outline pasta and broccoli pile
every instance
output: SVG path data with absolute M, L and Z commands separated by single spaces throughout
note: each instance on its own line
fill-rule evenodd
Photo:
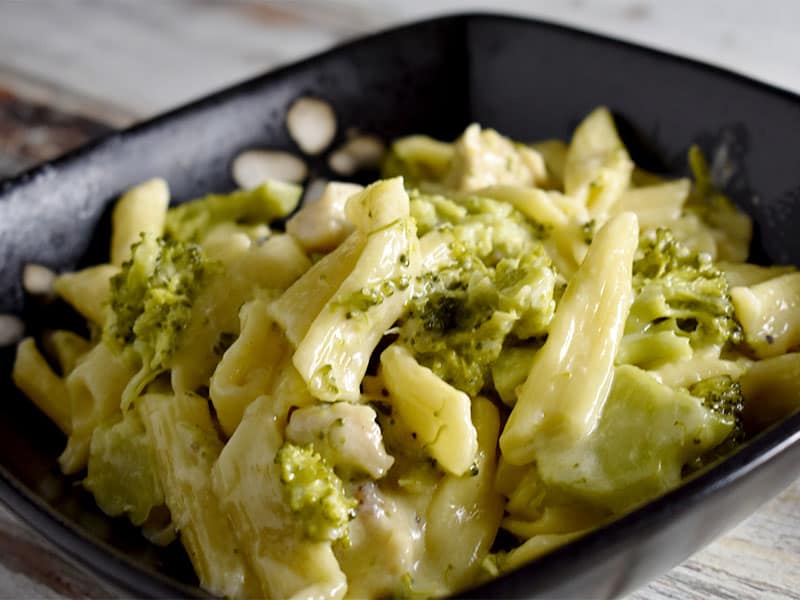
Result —
M 47 359 L 31 338 L 20 343 L 13 373 L 17 386 L 60 427 L 69 440 L 59 460 L 63 473 L 76 474 L 108 515 L 128 517 L 155 543 L 168 544 L 178 535 L 205 589 L 227 597 L 312 598 L 446 595 L 510 570 L 666 491 L 686 476 L 733 450 L 742 440 L 797 408 L 800 364 L 800 274 L 792 268 L 747 264 L 752 223 L 713 185 L 704 156 L 695 148 L 688 155 L 694 179 L 663 179 L 635 167 L 606 109 L 599 108 L 582 121 L 568 145 L 558 140 L 524 145 L 473 124 L 452 144 L 417 135 L 395 141 L 384 161 L 382 179 L 366 187 L 334 182 L 286 221 L 285 230 L 270 226 L 295 212 L 303 188 L 274 180 L 226 195 L 211 195 L 170 208 L 166 182 L 154 179 L 127 191 L 115 205 L 109 263 L 58 276 L 54 291 L 88 321 L 88 338 L 66 330 L 48 332 L 41 341 Z

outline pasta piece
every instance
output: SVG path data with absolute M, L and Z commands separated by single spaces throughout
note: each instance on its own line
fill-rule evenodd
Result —
M 494 489 L 497 441 L 500 427 L 500 418 L 497 408 L 487 399 L 478 396 L 472 403 L 472 417 L 477 430 L 479 448 L 471 472 L 461 477 L 448 475 L 438 484 L 427 512 L 427 525 L 425 535 L 427 559 L 426 566 L 440 582 L 442 593 L 452 593 L 461 590 L 475 580 L 494 540 L 503 514 L 503 499 Z
M 568 196 L 581 196 L 586 198 L 586 206 L 592 216 L 607 214 L 629 185 L 633 168 L 633 164 L 624 146 L 617 133 L 611 113 L 604 106 L 591 112 L 575 130 L 567 153 L 564 171 L 564 190 Z
M 696 350 L 691 358 L 668 363 L 649 372 L 660 381 L 673 388 L 682 387 L 687 388 L 691 385 L 705 379 L 725 375 L 737 380 L 751 365 L 752 361 L 743 357 L 720 358 L 718 347 L 711 347 L 705 350 Z
M 743 418 L 747 430 L 754 433 L 759 431 L 797 411 L 800 406 L 800 353 L 790 353 L 754 363 L 748 371 L 741 377 L 740 382 L 745 399 Z
M 366 238 L 358 232 L 352 234 L 335 250 L 321 259 L 307 271 L 269 307 L 270 316 L 282 327 L 286 336 L 295 347 L 302 341 L 314 319 L 334 294 L 343 281 L 351 272 L 364 246 Z
M 398 416 L 411 430 L 415 438 L 446 471 L 455 475 L 463 475 L 474 462 L 478 448 L 477 432 L 471 418 L 469 397 L 442 380 L 429 369 L 418 364 L 407 348 L 395 343 L 388 347 L 381 355 L 382 374 L 386 387 L 390 393 L 392 406 Z
M 800 344 L 800 273 L 790 273 L 747 287 L 734 287 L 730 292 L 736 316 L 744 331 L 746 341 L 757 358 L 773 357 L 784 353 Z
M 120 266 L 131 257 L 131 246 L 139 240 L 142 233 L 152 234 L 157 237 L 163 234 L 164 227 L 170 196 L 167 183 L 162 179 L 156 178 L 137 185 L 126 192 L 117 202 L 112 213 L 111 264 Z
M 12 371 L 12 378 L 16 386 L 67 435 L 72 431 L 72 425 L 70 405 L 66 387 L 63 380 L 54 373 L 45 359 L 38 350 L 32 338 L 27 338 L 18 343 L 16 356 Z
M 186 549 L 203 587 L 216 594 L 231 598 L 257 596 L 257 586 L 212 490 L 211 470 L 223 447 L 218 437 L 205 399 L 192 394 L 169 395 L 159 394 L 145 394 L 135 404 L 142 419 L 151 445 L 155 452 L 156 462 L 165 499 L 175 527 L 179 530 L 182 543 Z
M 106 314 L 106 306 L 109 296 L 111 278 L 119 272 L 119 267 L 107 264 L 102 264 L 71 273 L 64 273 L 57 278 L 54 284 L 54 291 L 84 317 L 94 324 L 102 327 L 105 322 Z
M 670 222 L 676 220 L 681 216 L 684 205 L 689 195 L 691 184 L 687 178 L 641 188 L 634 188 L 626 190 L 614 205 L 612 210 L 616 214 L 627 211 L 636 213 L 639 222 L 640 228 L 645 229 L 653 227 L 668 227 Z
M 596 424 L 611 386 L 614 360 L 618 349 L 632 300 L 631 276 L 632 262 L 638 243 L 637 218 L 631 213 L 622 213 L 611 220 L 599 231 L 578 271 L 570 282 L 552 320 L 547 341 L 534 358 L 528 377 L 520 389 L 518 398 L 500 439 L 500 445 L 509 463 L 524 464 L 534 460 L 537 446 L 549 439 L 563 435 L 570 439 L 579 440 L 589 434 Z
M 360 396 L 360 383 L 366 372 L 370 356 L 387 329 L 400 317 L 411 294 L 411 284 L 420 270 L 419 248 L 414 221 L 408 217 L 409 201 L 400 178 L 375 183 L 349 200 L 347 209 L 349 218 L 359 230 L 368 232 L 366 244 L 352 271 L 313 321 L 293 357 L 293 363 L 315 396 L 326 401 L 344 400 L 357 401 Z
M 82 358 L 89 352 L 92 347 L 92 343 L 80 336 L 70 331 L 64 330 L 56 330 L 44 334 L 43 339 L 44 350 L 56 361 L 60 369 L 62 376 L 68 375 Z
M 101 342 L 92 349 L 66 378 L 66 386 L 69 398 L 72 425 L 67 447 L 59 460 L 62 469 L 67 475 L 78 471 L 86 465 L 91 437 L 95 428 L 108 419 L 119 413 L 122 393 L 128 383 L 136 372 L 126 361 L 123 356 L 116 353 L 107 345 Z
M 567 222 L 567 215 L 553 202 L 553 197 L 558 192 L 550 192 L 535 188 L 507 185 L 495 185 L 477 191 L 476 194 L 500 201 L 507 202 L 527 217 L 542 225 L 551 227 L 556 226 L 564 226 Z
M 731 288 L 743 286 L 745 287 L 755 285 L 783 275 L 791 273 L 797 270 L 796 266 L 784 265 L 763 266 L 749 263 L 739 263 L 724 261 L 718 261 L 714 265 L 723 272 Z
M 224 448 L 213 470 L 213 485 L 220 507 L 225 514 L 260 582 L 263 596 L 267 598 L 325 598 L 333 600 L 343 597 L 347 589 L 346 578 L 340 569 L 329 542 L 312 541 L 303 537 L 302 524 L 298 522 L 285 501 L 280 468 L 274 459 L 283 443 L 282 427 L 280 422 L 284 417 L 283 407 L 289 402 L 289 398 L 262 396 L 250 405 L 234 434 Z
M 292 413 L 286 428 L 286 439 L 298 445 L 312 444 L 328 464 L 342 470 L 359 474 L 366 474 L 375 480 L 383 477 L 395 461 L 384 449 L 381 430 L 375 420 L 377 415 L 370 406 L 338 402 L 337 403 L 300 408 Z
M 366 234 L 374 233 L 400 220 L 408 217 L 410 213 L 410 202 L 408 194 L 404 188 L 402 178 L 396 177 L 391 179 L 381 180 L 372 184 L 359 193 L 350 197 L 345 207 L 345 213 L 348 220 L 360 231 Z
M 353 225 L 346 219 L 345 212 L 346 203 L 351 196 L 363 190 L 362 186 L 350 183 L 331 182 L 326 185 L 321 197 L 316 201 L 306 205 L 286 222 L 286 231 L 297 239 L 308 252 L 330 251 L 337 247 L 353 231 Z
M 211 399 L 221 426 L 227 436 L 232 435 L 240 421 L 247 406 L 257 397 L 267 392 L 271 383 L 278 374 L 277 370 L 282 356 L 289 353 L 290 348 L 278 326 L 269 318 L 267 310 L 270 301 L 262 296 L 245 304 L 240 311 L 241 332 L 235 342 L 226 350 L 211 377 L 209 389 Z
M 326 401 L 342 400 L 357 401 L 360 395 L 360 383 L 366 372 L 370 356 L 382 336 L 401 315 L 411 294 L 411 284 L 419 269 L 419 253 L 414 222 L 410 219 L 405 219 L 371 234 L 363 251 L 353 270 L 313 322 L 294 355 L 293 363 L 315 396 Z

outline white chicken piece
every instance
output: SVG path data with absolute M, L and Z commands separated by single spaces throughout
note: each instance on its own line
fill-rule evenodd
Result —
M 347 219 L 345 213 L 345 207 L 349 198 L 365 188 L 357 184 L 338 182 L 331 182 L 326 185 L 321 197 L 312 203 L 304 205 L 286 224 L 286 231 L 295 237 L 308 252 L 326 252 L 334 249 L 353 231 L 354 227 Z
M 383 443 L 381 431 L 376 421 L 376 413 L 371 407 L 364 405 L 356 405 L 345 402 L 337 402 L 298 409 L 292 413 L 286 429 L 286 438 L 296 444 L 312 444 L 328 463 L 335 467 L 347 469 L 367 474 L 375 479 L 383 477 L 393 464 L 395 459 L 386 453 Z

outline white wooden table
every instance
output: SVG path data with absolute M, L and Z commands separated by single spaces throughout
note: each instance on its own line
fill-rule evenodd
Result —
M 495 2 L 352 0 L 286 0 L 279 2 L 251 0 L 160 0 L 147 3 L 129 0 L 0 0 L 0 174 L 13 171 L 80 143 L 103 129 L 99 123 L 119 128 L 206 93 L 359 34 L 399 22 L 449 11 L 490 10 L 532 15 L 606 33 L 713 62 L 800 93 L 800 3 L 796 0 L 670 0 L 508 0 Z M 632 596 L 638 599 L 695 598 L 800 598 L 800 480 L 732 531 Z M 49 544 L 0 507 L 0 598 L 98 598 L 110 595 L 100 582 L 63 561 Z M 50 120 L 47 115 L 18 109 L 36 105 L 52 108 L 59 118 Z M 65 114 L 89 119 L 62 119 Z

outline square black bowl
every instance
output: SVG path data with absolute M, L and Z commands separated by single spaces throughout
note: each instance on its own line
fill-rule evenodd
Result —
M 728 173 L 727 192 L 756 219 L 756 259 L 800 264 L 800 160 L 796 140 L 800 130 L 800 97 L 709 66 L 598 36 L 530 20 L 478 14 L 446 17 L 395 29 L 356 41 L 234 87 L 103 140 L 0 185 L 0 311 L 21 314 L 34 335 L 53 318 L 23 294 L 19 280 L 23 264 L 36 261 L 60 271 L 103 259 L 108 237 L 101 232 L 112 200 L 129 186 L 153 176 L 165 176 L 177 200 L 234 187 L 228 171 L 232 157 L 243 148 L 261 146 L 295 150 L 284 126 L 285 109 L 296 96 L 310 94 L 329 99 L 338 114 L 340 141 L 349 126 L 390 138 L 416 131 L 451 140 L 472 120 L 521 140 L 568 136 L 581 117 L 601 103 L 611 107 L 636 162 L 653 170 L 681 174 L 688 145 L 698 142 L 708 153 L 724 153 Z M 732 457 L 619 520 L 470 593 L 482 597 L 534 596 L 605 597 L 626 593 L 674 565 L 729 528 L 800 475 L 800 415 L 795 415 L 749 442 Z M 0 348 L 0 499 L 70 556 L 125 593 L 137 596 L 205 596 L 179 547 L 156 549 L 123 521 L 106 518 L 81 488 L 59 474 L 55 461 L 65 439 L 9 382 L 14 349 Z M 311 164 L 315 173 L 326 174 L 323 158 Z

